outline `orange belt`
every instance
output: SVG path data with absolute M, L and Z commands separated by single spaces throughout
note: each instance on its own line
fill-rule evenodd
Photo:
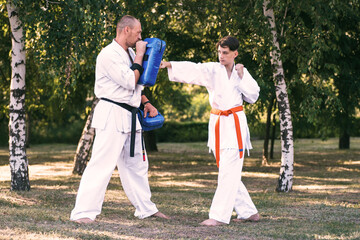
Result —
M 215 125 L 215 150 L 217 166 L 219 167 L 220 155 L 220 116 L 223 115 L 228 116 L 233 113 L 235 124 L 237 137 L 239 149 L 240 157 L 241 159 L 243 156 L 243 146 L 241 134 L 240 125 L 239 119 L 236 113 L 236 112 L 241 111 L 243 111 L 243 106 L 237 106 L 239 107 L 235 107 L 228 110 L 222 111 L 214 108 L 210 110 L 212 114 L 218 115 L 218 118 Z

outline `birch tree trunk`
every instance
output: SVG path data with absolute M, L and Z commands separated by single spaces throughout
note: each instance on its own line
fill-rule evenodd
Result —
M 272 7 L 268 8 L 269 0 L 265 0 L 263 4 L 263 8 L 264 14 L 267 18 L 269 22 L 273 39 L 273 49 L 270 54 L 271 58 L 271 63 L 275 69 L 273 76 L 275 81 L 276 89 L 276 96 L 278 103 L 281 137 L 281 162 L 280 175 L 278 181 L 278 185 L 276 190 L 280 192 L 287 192 L 292 190 L 293 176 L 294 151 L 293 138 L 293 131 L 290 108 L 287 91 L 285 80 L 283 67 L 281 59 L 281 53 L 277 36 L 274 13 Z
M 22 23 L 20 19 L 19 20 L 18 9 L 10 2 L 6 3 L 11 30 L 12 45 L 12 49 L 11 53 L 12 57 L 11 64 L 12 70 L 12 74 L 10 86 L 9 122 L 9 161 L 11 173 L 11 190 L 30 190 L 30 185 L 28 171 L 28 160 L 26 154 L 26 125 L 25 102 L 25 60 L 26 56 L 25 47 L 25 39 L 23 34 Z
M 93 102 L 91 111 L 88 117 L 83 130 L 82 135 L 79 141 L 76 153 L 74 157 L 74 163 L 73 174 L 77 174 L 82 175 L 87 165 L 87 163 L 89 159 L 95 135 L 95 129 L 91 128 L 91 124 L 95 107 L 99 101 L 99 99 L 95 98 Z

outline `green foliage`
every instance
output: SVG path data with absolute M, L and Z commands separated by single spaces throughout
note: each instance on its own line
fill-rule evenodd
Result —
M 119 4 L 107 5 L 105 1 L 92 2 L 88 1 L 64 1 L 60 2 L 54 1 L 25 1 L 13 1 L 19 9 L 26 36 L 26 51 L 27 55 L 26 66 L 26 104 L 30 134 L 34 133 L 36 138 L 30 137 L 30 141 L 38 141 L 48 135 L 49 139 L 53 139 L 52 134 L 55 128 L 65 128 L 73 123 L 69 119 L 82 120 L 84 110 L 86 103 L 87 96 L 91 95 L 94 83 L 95 62 L 97 54 L 103 46 L 107 44 L 107 33 L 115 31 L 109 27 L 109 21 L 113 27 L 111 16 L 105 13 L 104 9 L 111 8 L 118 11 Z M 38 138 L 40 128 L 46 132 L 43 137 Z M 1 125 L 9 120 L 1 114 Z M 4 97 L 4 102 L 9 102 L 8 93 Z M 10 51 L 11 44 L 9 44 L 4 50 Z M 5 76 L 10 79 L 10 70 Z M 3 90 L 9 86 L 1 86 Z M 6 9 L 1 9 L 3 14 Z M 6 93 L 5 89 L 0 93 Z M 0 108 L 0 113 L 4 112 Z M 7 21 L 4 26 L 8 25 Z M 77 135 L 81 135 L 81 131 Z
M 142 21 L 143 37 L 157 37 L 166 40 L 165 60 L 187 60 L 196 62 L 217 61 L 215 45 L 220 38 L 229 34 L 236 36 L 240 41 L 240 51 L 236 61 L 244 64 L 260 85 L 261 91 L 259 100 L 256 104 L 246 106 L 246 112 L 250 123 L 260 122 L 265 111 L 275 92 L 270 61 L 270 52 L 272 48 L 271 37 L 267 21 L 263 15 L 262 0 L 248 1 L 209 1 L 131 0 L 113 1 L 109 0 L 89 1 L 50 1 L 12 0 L 20 9 L 26 35 L 26 49 L 27 53 L 26 68 L 26 106 L 32 135 L 37 134 L 37 129 L 42 129 L 43 136 L 52 136 L 56 130 L 83 121 L 88 98 L 93 96 L 96 55 L 115 37 L 115 23 L 123 14 L 131 14 Z M 340 129 L 345 127 L 346 132 L 354 128 L 355 110 L 359 109 L 360 83 L 359 79 L 360 51 L 359 1 L 349 0 L 296 1 L 292 0 L 283 1 L 275 0 L 270 2 L 275 12 L 277 28 L 295 131 L 314 128 L 324 137 L 328 136 L 329 127 L 337 128 L 336 134 L 341 134 Z M 209 108 L 204 88 L 169 82 L 166 70 L 160 70 L 156 86 L 144 89 L 147 96 L 169 121 L 207 121 Z M 9 55 L 11 46 L 5 0 L 0 0 L 0 130 L 1 136 L 7 135 L 9 86 L 11 72 Z M 1 137 L 0 144 L 6 143 L 5 138 Z M 30 141 L 34 141 L 35 137 L 30 137 Z M 309 136 L 315 132 L 311 129 Z
M 326 132 L 330 125 L 339 129 L 346 128 L 351 128 L 355 114 L 355 110 L 359 108 L 360 84 L 359 73 L 360 65 L 359 51 L 360 31 L 359 22 L 360 18 L 358 13 L 360 9 L 359 1 L 298 1 L 287 5 L 288 11 L 287 18 L 283 20 L 286 36 L 281 38 L 283 43 L 282 50 L 284 61 L 284 66 L 287 70 L 286 77 L 290 80 L 290 85 L 293 115 L 296 118 L 305 118 L 308 122 L 317 126 L 322 132 Z
M 8 143 L 8 138 L 9 134 L 8 129 L 8 110 L 10 90 L 10 85 L 11 65 L 10 67 L 11 60 L 10 56 L 11 44 L 10 31 L 9 22 L 6 9 L 5 1 L 1 0 L 0 3 L 0 64 L 0 137 L 0 144 L 4 145 Z M 7 138 L 1 137 L 3 136 L 7 136 Z

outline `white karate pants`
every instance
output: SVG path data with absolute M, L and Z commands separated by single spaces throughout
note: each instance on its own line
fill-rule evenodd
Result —
M 76 220 L 82 218 L 89 218 L 93 220 L 100 214 L 105 195 L 106 189 L 116 165 L 117 166 L 123 188 L 128 198 L 135 208 L 135 216 L 141 219 L 148 217 L 159 211 L 156 206 L 151 200 L 151 194 L 148 179 L 148 159 L 143 160 L 141 141 L 141 132 L 136 132 L 135 149 L 135 156 L 130 158 L 130 133 L 125 133 L 117 131 L 114 115 L 110 113 L 109 119 L 104 130 L 96 129 L 96 136 L 94 142 L 91 159 L 88 164 L 82 176 L 76 200 L 75 206 L 71 213 L 70 220 Z
M 241 175 L 244 157 L 240 160 L 238 149 L 220 149 L 220 156 L 218 180 L 218 184 L 212 203 L 209 214 L 209 218 L 228 224 L 229 224 L 233 210 L 235 209 L 238 219 L 246 219 L 258 212 L 246 188 L 241 180 Z

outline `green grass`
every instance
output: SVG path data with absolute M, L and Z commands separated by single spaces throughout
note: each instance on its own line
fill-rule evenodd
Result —
M 269 161 L 269 166 L 261 166 L 262 141 L 254 141 L 250 157 L 246 156 L 243 171 L 243 180 L 262 217 L 259 223 L 233 223 L 229 225 L 217 227 L 203 227 L 198 224 L 207 218 L 210 205 L 217 184 L 217 168 L 213 155 L 209 154 L 205 143 L 158 143 L 159 152 L 149 153 L 150 168 L 149 177 L 152 193 L 152 199 L 161 211 L 173 217 L 170 221 L 151 218 L 140 220 L 133 216 L 134 210 L 123 191 L 116 170 L 108 187 L 102 213 L 92 225 L 80 225 L 69 221 L 69 216 L 74 204 L 80 177 L 72 174 L 73 158 L 77 146 L 61 144 L 35 145 L 27 150 L 31 188 L 30 192 L 18 192 L 10 191 L 10 169 L 8 163 L 8 150 L 0 147 L 0 239 L 360 239 L 360 138 L 351 138 L 351 150 L 338 150 L 336 138 L 323 141 L 316 139 L 300 139 L 295 141 L 295 174 L 292 192 L 279 194 L 275 190 L 280 167 L 280 143 L 276 142 L 275 159 Z

